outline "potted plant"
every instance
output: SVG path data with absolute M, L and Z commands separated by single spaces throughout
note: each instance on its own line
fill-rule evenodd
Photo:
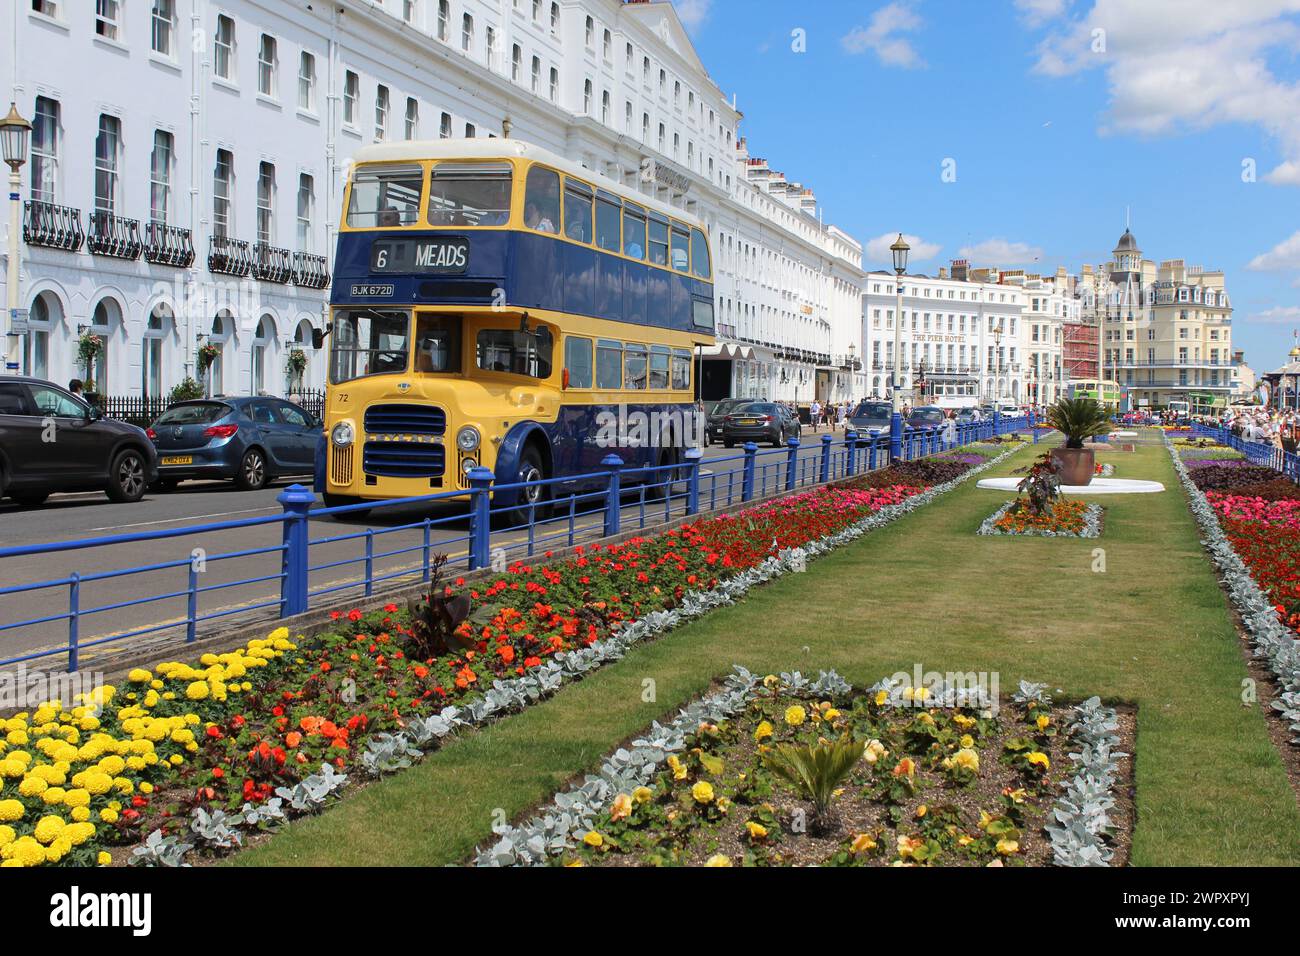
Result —
M 1093 450 L 1085 447 L 1085 441 L 1096 436 L 1107 434 L 1111 431 L 1111 424 L 1106 409 L 1102 404 L 1091 398 L 1062 398 L 1049 408 L 1046 418 L 1049 424 L 1065 436 L 1065 444 L 1050 452 L 1058 467 L 1061 484 L 1086 487 L 1091 481 L 1095 471 L 1095 455 Z
M 303 349 L 295 347 L 290 350 L 286 357 L 286 367 L 292 386 L 301 389 L 303 376 L 308 364 L 307 355 Z

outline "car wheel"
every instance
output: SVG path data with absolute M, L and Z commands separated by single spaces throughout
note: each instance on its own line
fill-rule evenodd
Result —
M 235 481 L 238 488 L 245 491 L 253 491 L 260 490 L 266 485 L 268 478 L 265 458 L 260 449 L 252 448 L 247 451 L 242 458 Z
M 49 496 L 49 492 L 45 493 L 12 493 L 9 497 L 16 503 L 22 507 L 30 508 L 39 506 L 45 502 Z
M 141 452 L 134 449 L 126 449 L 118 454 L 111 466 L 106 494 L 112 502 L 129 503 L 140 501 L 147 488 L 145 459 Z

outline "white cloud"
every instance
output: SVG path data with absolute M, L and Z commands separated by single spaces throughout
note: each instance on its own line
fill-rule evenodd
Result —
M 675 0 L 676 10 L 679 18 L 688 29 L 693 29 L 701 25 L 709 16 L 713 0 Z
M 870 240 L 866 245 L 864 258 L 867 263 L 892 265 L 892 254 L 889 247 L 897 240 L 898 234 L 891 232 Z M 911 248 L 908 261 L 912 263 L 931 260 L 942 250 L 941 245 L 925 241 L 914 235 L 904 235 L 904 239 Z
M 1013 242 L 1000 238 L 991 238 L 974 245 L 962 247 L 959 253 L 960 257 L 970 260 L 972 266 L 995 265 L 1001 267 L 1017 265 L 1028 265 L 1042 258 L 1043 249 L 1020 242 Z
M 1278 306 L 1259 313 L 1253 314 L 1246 320 L 1251 323 L 1289 325 L 1300 322 L 1300 306 Z
M 1264 177 L 1275 184 L 1300 185 L 1300 84 L 1275 74 L 1269 61 L 1289 60 L 1300 45 L 1300 0 L 1254 0 L 1234 2 L 1219 0 L 1094 0 L 1090 10 L 1079 17 L 1061 21 L 1039 46 L 1036 72 L 1061 77 L 1096 67 L 1105 70 L 1111 99 L 1101 131 L 1155 136 L 1237 123 L 1259 127 L 1279 141 L 1285 160 Z M 1021 5 L 1047 10 L 1051 0 L 1026 0 Z
M 1247 268 L 1253 271 L 1273 271 L 1300 270 L 1300 230 L 1289 238 L 1281 242 L 1265 253 L 1258 255 L 1249 263 Z
M 1039 26 L 1053 19 L 1060 17 L 1069 8 L 1070 0 L 1014 0 L 1015 5 L 1030 26 Z
M 899 34 L 916 32 L 924 23 L 906 0 L 898 0 L 876 10 L 866 27 L 856 27 L 841 39 L 842 47 L 851 54 L 874 53 L 883 65 L 909 69 L 924 66 L 924 62 L 910 41 Z

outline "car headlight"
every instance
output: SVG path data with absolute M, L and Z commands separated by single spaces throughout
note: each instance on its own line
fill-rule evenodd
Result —
M 335 425 L 331 432 L 331 439 L 334 444 L 341 447 L 346 447 L 352 445 L 355 439 L 355 429 L 351 421 L 341 421 Z
M 481 439 L 479 431 L 472 426 L 467 425 L 458 430 L 456 439 L 456 443 L 459 449 L 465 453 L 470 453 L 478 449 Z

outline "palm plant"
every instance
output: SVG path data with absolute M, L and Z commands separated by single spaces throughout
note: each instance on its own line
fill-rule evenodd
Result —
M 1065 448 L 1082 449 L 1086 440 L 1096 436 L 1108 434 L 1112 427 L 1105 407 L 1093 398 L 1066 398 L 1058 399 L 1047 411 L 1047 423 L 1066 437 Z
M 840 784 L 852 771 L 862 756 L 865 748 L 865 742 L 843 739 L 830 743 L 818 743 L 814 745 L 782 744 L 764 758 L 765 766 L 776 775 L 792 785 L 801 796 L 813 803 L 813 826 L 819 829 L 823 826 L 834 793 Z

